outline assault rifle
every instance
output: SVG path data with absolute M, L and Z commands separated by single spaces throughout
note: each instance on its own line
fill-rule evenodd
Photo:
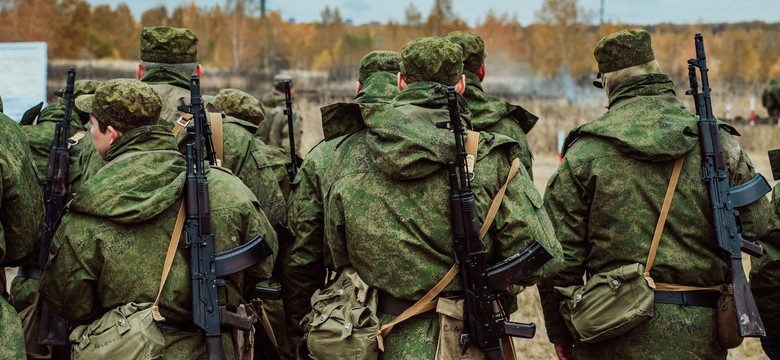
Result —
M 187 128 L 194 136 L 193 142 L 186 145 L 187 171 L 185 183 L 185 200 L 186 218 L 184 226 L 185 243 L 190 249 L 191 284 L 193 304 L 192 308 L 193 322 L 204 334 L 209 360 L 226 359 L 220 336 L 222 325 L 247 331 L 252 327 L 253 319 L 228 311 L 225 306 L 218 305 L 218 287 L 224 286 L 225 282 L 220 277 L 238 272 L 254 265 L 273 253 L 261 235 L 255 236 L 252 240 L 238 247 L 215 255 L 214 231 L 210 211 L 210 205 L 206 167 L 206 161 L 213 165 L 215 161 L 215 154 L 211 143 L 210 130 L 200 92 L 199 78 L 194 74 L 191 79 L 191 105 L 180 105 L 178 109 L 193 115 L 193 126 Z
M 47 169 L 47 176 L 44 188 L 45 215 L 43 233 L 39 243 L 38 263 L 39 269 L 44 269 L 48 261 L 49 251 L 56 229 L 63 213 L 68 195 L 69 153 L 69 147 L 70 127 L 72 119 L 71 115 L 74 103 L 75 68 L 70 68 L 67 73 L 66 87 L 64 92 L 56 92 L 55 94 L 62 97 L 65 103 L 64 108 L 64 119 L 56 124 Z M 41 301 L 41 318 L 37 340 L 39 344 L 46 345 L 64 346 L 68 344 L 68 336 L 67 325 L 64 319 L 51 311 L 46 301 Z
M 286 107 L 283 113 L 287 116 L 289 140 L 290 146 L 291 163 L 288 169 L 288 175 L 291 183 L 293 182 L 296 175 L 299 164 L 299 160 L 296 151 L 293 118 L 291 87 L 291 80 L 284 80 L 285 104 Z
M 506 294 L 506 288 L 531 274 L 553 258 L 536 240 L 526 249 L 492 266 L 488 266 L 487 261 L 486 247 L 479 234 L 480 222 L 477 212 L 475 196 L 470 187 L 470 179 L 467 170 L 467 155 L 464 144 L 465 131 L 462 125 L 457 103 L 457 96 L 453 87 L 448 87 L 447 98 L 449 109 L 449 122 L 438 123 L 436 127 L 452 129 L 455 136 L 456 159 L 448 163 L 450 187 L 451 222 L 456 260 L 459 265 L 459 273 L 464 292 L 464 324 L 460 338 L 461 349 L 464 354 L 472 343 L 480 346 L 489 360 L 504 359 L 501 347 L 501 338 L 505 336 L 533 338 L 536 328 L 534 323 L 519 323 L 509 321 L 501 300 Z
M 688 71 L 690 87 L 685 94 L 693 96 L 696 112 L 699 118 L 698 125 L 702 162 L 702 176 L 708 187 L 713 213 L 713 224 L 718 245 L 728 259 L 736 311 L 736 319 L 741 337 L 754 337 L 765 336 L 765 330 L 743 269 L 741 252 L 758 257 L 764 253 L 761 246 L 745 240 L 741 236 L 741 226 L 738 208 L 751 204 L 772 190 L 764 177 L 759 174 L 749 181 L 739 186 L 731 187 L 729 183 L 729 174 L 723 155 L 723 151 L 720 141 L 717 121 L 713 115 L 707 65 L 702 34 L 696 33 L 694 38 L 695 42 L 696 59 L 688 59 Z M 697 67 L 701 77 L 701 93 L 699 89 Z

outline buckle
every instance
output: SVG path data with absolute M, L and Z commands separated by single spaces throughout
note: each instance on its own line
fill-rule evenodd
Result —
M 192 119 L 193 118 L 191 114 L 187 114 L 183 115 L 175 121 L 175 123 L 183 128 L 185 128 L 188 126 Z M 189 116 L 188 118 L 186 117 Z

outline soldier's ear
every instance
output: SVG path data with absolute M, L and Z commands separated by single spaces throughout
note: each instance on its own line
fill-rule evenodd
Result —
M 198 64 L 195 69 L 195 75 L 197 75 L 199 79 L 200 78 L 202 74 L 202 68 L 201 64 Z
M 463 94 L 465 90 L 465 75 L 461 75 L 461 76 L 458 81 L 455 85 L 455 89 L 459 94 Z
M 143 65 L 139 63 L 137 69 L 137 79 L 139 80 L 143 77 L 144 71 Z
M 118 138 L 122 136 L 122 132 L 114 128 L 114 127 L 110 125 L 106 128 L 110 136 L 110 144 L 111 144 L 115 143 Z
M 358 94 L 360 91 L 362 87 L 362 85 L 360 81 L 356 81 L 356 87 L 355 85 L 356 90 L 356 94 Z
M 478 70 L 476 74 L 480 81 L 481 83 L 484 79 L 486 74 L 486 65 L 487 64 L 483 63 Z
M 405 81 L 403 76 L 401 72 L 398 72 L 397 75 L 397 79 L 399 91 L 402 91 L 407 85 L 406 81 Z

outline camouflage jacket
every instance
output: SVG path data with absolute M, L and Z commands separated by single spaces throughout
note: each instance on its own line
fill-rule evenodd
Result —
M 519 106 L 513 105 L 500 99 L 486 95 L 483 90 L 479 78 L 473 73 L 465 72 L 466 80 L 466 88 L 463 95 L 467 102 L 474 131 L 483 131 L 501 134 L 510 137 L 521 145 L 516 147 L 517 153 L 512 155 L 519 158 L 531 177 L 533 177 L 532 168 L 533 157 L 526 136 L 536 124 L 538 117 Z
M 55 128 L 56 124 L 64 119 L 64 106 L 57 104 L 52 104 L 43 109 L 42 114 L 48 114 L 48 116 L 41 116 L 35 125 L 28 125 L 22 127 L 28 141 L 37 171 L 38 181 L 42 187 L 46 180 L 49 157 L 54 136 Z M 85 138 L 90 136 L 86 129 L 81 123 L 74 111 L 73 117 L 70 126 L 70 137 L 71 137 L 81 132 L 84 137 L 74 143 L 69 150 L 69 177 L 68 182 L 73 185 L 72 190 L 77 189 L 81 174 L 79 160 L 81 149 L 83 147 Z
M 298 339 L 303 335 L 299 324 L 301 319 L 310 311 L 310 298 L 316 290 L 322 287 L 327 267 L 333 270 L 333 264 L 324 248 L 324 226 L 322 177 L 330 166 L 334 149 L 344 137 L 365 128 L 364 119 L 388 104 L 398 92 L 395 74 L 384 72 L 377 72 L 368 77 L 353 102 L 332 104 L 321 108 L 325 138 L 308 153 L 297 175 L 293 185 L 295 189 L 289 202 L 288 217 L 291 230 L 295 233 L 295 241 L 291 247 L 289 263 L 283 276 L 283 286 L 288 319 L 288 334 Z
M 780 83 L 776 80 L 773 79 L 763 90 L 761 96 L 762 106 L 768 110 L 770 116 L 776 116 L 780 115 Z
M 177 151 L 175 139 L 164 126 L 155 125 L 134 129 L 124 134 L 108 150 L 108 159 L 115 159 L 120 155 L 138 152 L 133 156 L 110 163 L 84 183 L 80 191 L 69 204 L 68 211 L 56 233 L 40 291 L 53 310 L 75 324 L 90 323 L 107 311 L 130 302 L 153 302 L 157 293 L 164 260 L 183 194 L 186 162 Z M 270 224 L 261 211 L 255 197 L 239 180 L 216 166 L 208 170 L 211 213 L 215 230 L 215 252 L 225 251 L 248 241 L 256 234 L 261 234 L 277 253 L 276 236 Z M 191 324 L 192 300 L 190 286 L 189 250 L 181 242 L 161 296 L 160 311 L 168 323 L 183 325 Z M 257 281 L 270 275 L 274 259 L 270 256 L 256 266 L 226 277 L 226 291 L 220 295 L 220 302 L 232 309 L 245 299 L 246 289 L 251 289 Z M 175 332 L 165 332 L 167 347 L 166 352 L 173 358 L 183 358 L 188 355 L 198 358 L 206 357 L 200 333 L 190 333 L 181 341 L 172 341 L 168 336 L 181 335 Z
M 697 120 L 675 96 L 673 83 L 666 74 L 634 76 L 618 86 L 609 97 L 610 110 L 598 119 L 573 130 L 566 139 L 564 162 L 549 180 L 545 194 L 545 207 L 554 225 L 565 255 L 563 270 L 539 287 L 549 340 L 557 344 L 570 343 L 572 338 L 558 310 L 561 299 L 554 295 L 553 286 L 582 285 L 584 275 L 589 276 L 634 263 L 645 263 L 675 159 L 685 155 L 685 160 L 653 266 L 650 275 L 657 282 L 706 287 L 728 282 L 726 262 L 721 258 L 714 234 L 708 190 L 701 179 Z M 632 358 L 725 358 L 726 350 L 719 345 L 715 337 L 714 308 L 656 304 L 654 318 L 623 336 L 597 344 L 575 343 L 575 357 L 587 359 Z M 721 138 L 732 185 L 749 180 L 754 173 L 753 166 L 734 138 L 736 131 L 727 125 L 721 125 Z M 761 232 L 767 202 L 763 200 L 744 209 L 742 219 L 745 237 L 752 240 Z
M 36 178 L 33 159 L 21 127 L 5 115 L 0 114 L 0 176 L 3 180 L 0 195 L 0 262 L 3 273 L 0 277 L 0 341 L 0 359 L 25 359 L 26 355 L 20 320 L 16 312 L 7 301 L 4 267 L 19 265 L 33 254 L 33 249 L 41 234 L 44 213 L 42 192 Z
M 325 176 L 324 213 L 327 248 L 336 269 L 352 265 L 367 284 L 400 299 L 417 300 L 438 282 L 455 262 L 450 223 L 449 184 L 446 163 L 454 157 L 454 137 L 451 132 L 436 128 L 434 123 L 448 120 L 445 87 L 440 84 L 417 82 L 408 86 L 392 101 L 392 107 L 365 119 L 367 128 L 344 139 L 333 153 L 332 163 L 341 165 L 329 168 Z M 490 263 L 495 263 L 522 250 L 534 240 L 540 242 L 555 258 L 531 277 L 525 285 L 529 285 L 554 272 L 560 263 L 561 253 L 549 220 L 542 208 L 541 197 L 525 171 L 521 170 L 511 182 L 489 233 L 484 239 Z M 511 161 L 511 147 L 518 145 L 505 136 L 482 133 L 477 164 L 472 188 L 476 196 L 480 217 L 484 217 L 490 202 L 506 179 Z M 384 343 L 412 341 L 400 347 L 420 349 L 421 358 L 433 358 L 436 333 L 409 336 L 402 323 Z M 445 289 L 445 293 L 460 292 L 460 281 L 454 281 Z
M 761 241 L 765 254 L 759 258 L 751 257 L 750 285 L 769 338 L 780 339 L 780 302 L 777 295 L 780 290 L 780 186 L 775 185 L 772 197 L 773 212 L 770 216 L 767 233 Z

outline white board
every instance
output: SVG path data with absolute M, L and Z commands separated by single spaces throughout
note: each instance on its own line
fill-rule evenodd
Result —
M 0 94 L 3 104 L 3 113 L 18 122 L 26 110 L 41 102 L 46 102 L 47 80 L 47 44 L 43 42 L 18 42 L 14 43 L 0 43 Z

